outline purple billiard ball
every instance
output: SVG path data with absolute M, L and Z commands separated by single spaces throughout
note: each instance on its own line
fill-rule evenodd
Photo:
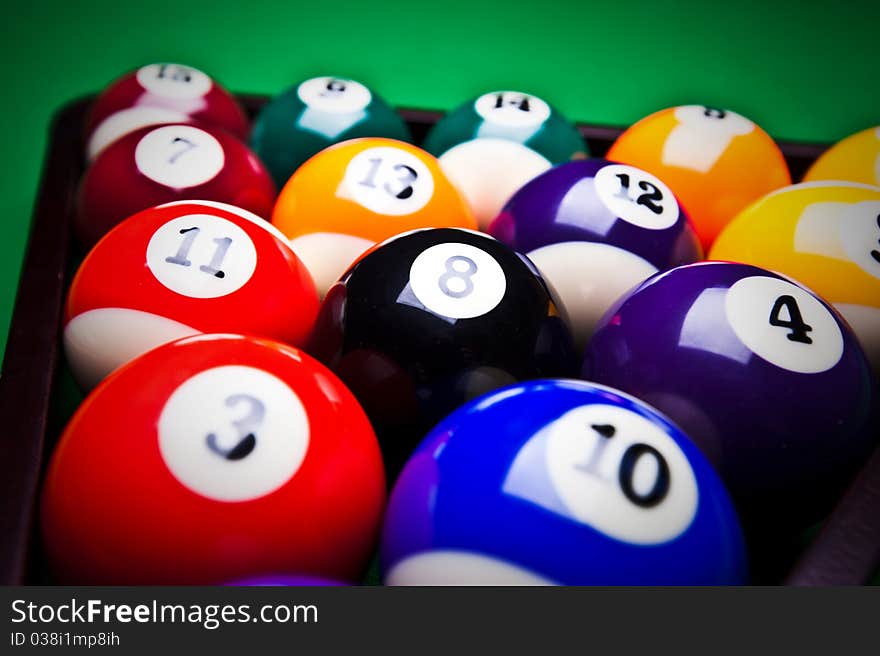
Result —
M 576 344 L 580 350 L 585 346 L 597 322 L 613 303 L 633 287 L 655 273 L 702 259 L 702 251 L 685 213 L 669 188 L 655 176 L 637 168 L 600 159 L 590 159 L 561 164 L 536 177 L 514 194 L 489 228 L 489 233 L 531 259 L 556 291 L 572 326 Z
M 236 581 L 228 585 L 239 586 L 343 586 L 347 584 L 318 577 L 300 575 L 265 575 Z
M 699 446 L 720 471 L 747 523 L 786 530 L 805 525 L 827 511 L 845 482 L 866 457 L 877 438 L 877 396 L 868 362 L 851 329 L 827 303 L 794 281 L 758 267 L 728 262 L 708 262 L 679 267 L 656 275 L 641 284 L 609 311 L 599 324 L 586 352 L 582 377 L 625 391 L 651 404 L 676 422 Z

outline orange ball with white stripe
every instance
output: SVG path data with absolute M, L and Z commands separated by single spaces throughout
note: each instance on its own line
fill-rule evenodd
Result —
M 770 194 L 751 205 L 733 220 L 717 239 L 709 254 L 710 259 L 738 261 L 770 269 L 789 276 L 810 288 L 836 308 L 852 327 L 876 371 L 880 373 L 880 187 L 838 181 L 804 183 L 791 186 Z
M 314 277 L 319 293 L 323 294 L 363 252 L 377 243 L 403 232 L 418 228 L 453 227 L 476 229 L 476 222 L 464 198 L 442 171 L 436 158 L 420 148 L 397 140 L 382 138 L 361 138 L 340 143 L 323 150 L 304 163 L 290 178 L 279 195 L 272 216 L 272 223 L 291 240 L 291 245 Z
M 768 193 L 791 183 L 790 174 L 782 152 L 772 138 L 754 122 L 732 111 L 695 105 L 665 109 L 653 114 L 634 124 L 619 137 L 606 155 L 606 159 L 635 166 L 655 174 L 670 187 L 686 210 L 706 251 L 727 223 L 750 203 Z
M 818 158 L 804 176 L 804 181 L 842 180 L 880 186 L 880 125 L 856 133 L 838 142 Z

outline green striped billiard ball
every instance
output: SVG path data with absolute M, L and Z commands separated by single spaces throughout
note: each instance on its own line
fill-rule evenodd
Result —
M 481 229 L 485 230 L 511 196 L 523 185 L 552 166 L 574 159 L 585 158 L 588 154 L 587 145 L 576 127 L 545 101 L 535 96 L 515 91 L 498 91 L 484 94 L 463 104 L 449 113 L 432 128 L 423 145 L 424 149 L 438 157 L 443 170 L 467 199 Z

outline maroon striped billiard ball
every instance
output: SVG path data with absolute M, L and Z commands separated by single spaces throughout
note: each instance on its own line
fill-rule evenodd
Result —
M 204 72 L 189 66 L 173 63 L 153 63 L 128 73 L 110 84 L 98 97 L 92 106 L 86 121 L 87 157 L 91 161 L 105 148 L 118 139 L 139 128 L 170 122 L 195 122 L 222 128 L 242 139 L 248 138 L 249 126 L 245 113 L 235 98 Z

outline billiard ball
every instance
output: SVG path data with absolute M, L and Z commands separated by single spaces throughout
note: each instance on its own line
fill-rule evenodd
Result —
M 837 143 L 821 155 L 812 165 L 803 178 L 804 182 L 815 181 L 842 180 L 880 186 L 880 126 L 870 128 L 849 136 Z
M 67 360 L 77 381 L 88 390 L 114 369 L 151 348 L 180 337 L 206 332 L 239 332 L 268 337 L 296 345 L 304 343 L 317 316 L 319 301 L 311 277 L 283 238 L 268 222 L 236 207 L 204 201 L 186 201 L 159 206 L 134 215 L 112 230 L 85 258 L 71 283 L 65 310 L 63 340 Z
M 463 104 L 439 121 L 426 136 L 424 148 L 438 157 L 442 169 L 462 192 L 474 213 L 481 229 L 485 229 L 515 191 L 537 175 L 547 170 L 550 166 L 587 155 L 588 149 L 577 128 L 540 97 L 513 91 L 502 91 L 484 94 Z
M 237 335 L 201 335 L 172 342 L 142 356 L 98 386 L 71 418 L 51 459 L 42 494 L 42 533 L 51 572 L 62 584 L 215 584 L 279 571 L 347 581 L 358 581 L 371 557 L 385 500 L 385 480 L 376 438 L 363 411 L 344 385 L 325 367 L 297 349 L 273 341 Z
M 391 139 L 367 138 L 351 140 L 326 148 L 298 169 L 281 191 L 272 214 L 272 221 L 291 241 L 292 246 L 311 272 L 322 295 L 362 253 L 377 243 L 408 230 L 427 227 L 477 227 L 473 217 L 460 194 L 441 170 L 435 158 L 417 147 Z
M 496 91 L 484 94 L 463 104 L 450 112 L 436 123 L 426 136 L 423 144 L 425 149 L 438 157 L 459 144 L 481 138 L 496 138 L 520 143 L 539 153 L 553 164 L 587 156 L 588 150 L 583 138 L 575 126 L 544 100 L 536 96 L 516 91 Z
M 180 124 L 168 124 L 139 129 L 118 140 L 104 150 L 87 170 L 80 184 L 74 226 L 77 238 L 84 247 L 91 247 L 114 226 L 132 214 L 155 205 L 177 200 L 196 199 L 212 200 L 235 205 L 269 219 L 277 191 L 264 166 L 242 141 L 220 129 Z
M 309 79 L 295 85 L 266 104 L 260 111 L 255 121 L 250 142 L 253 149 L 269 169 L 277 186 L 282 187 L 296 170 L 313 155 L 335 143 L 359 137 L 383 137 L 410 142 L 411 135 L 408 127 L 399 114 L 371 89 L 357 81 L 343 78 L 324 76 Z
M 500 242 L 483 234 L 461 229 L 421 229 L 390 239 L 361 258 L 329 292 L 324 300 L 308 350 L 331 367 L 360 400 L 377 429 L 389 471 L 395 471 L 431 425 L 460 404 L 487 391 L 522 379 L 569 374 L 577 370 L 570 335 L 544 282 L 530 262 Z
M 670 189 L 658 178 L 640 169 L 599 159 L 590 159 L 561 164 L 540 175 L 516 192 L 490 226 L 489 233 L 531 259 L 555 291 L 570 320 L 577 348 L 582 352 L 598 320 L 620 296 L 656 272 L 700 260 L 702 252 L 688 219 Z
M 869 365 L 851 329 L 827 303 L 789 278 L 755 266 L 726 262 L 707 262 L 683 266 L 653 276 L 621 300 L 600 323 L 588 347 L 582 377 L 634 395 L 667 415 L 695 441 L 718 469 L 748 525 L 761 528 L 754 534 L 787 533 L 819 518 L 831 506 L 842 485 L 864 459 L 877 439 L 876 395 Z
M 710 252 L 711 259 L 735 260 L 767 268 L 793 277 L 819 294 L 842 314 L 857 335 L 876 372 L 880 373 L 880 188 L 845 182 L 814 182 L 790 186 L 768 195 L 743 210 L 721 234 Z
M 573 380 L 539 380 L 505 387 L 473 401 L 452 413 L 431 431 L 408 462 L 393 488 L 383 526 L 380 554 L 386 585 L 554 585 L 619 585 L 744 584 L 747 578 L 743 535 L 728 494 L 707 460 L 680 430 L 648 405 L 610 388 Z
M 88 160 L 92 160 L 112 142 L 134 130 L 147 126 L 165 123 L 195 122 L 221 128 L 230 132 L 241 139 L 247 139 L 249 125 L 244 112 L 234 97 L 203 72 L 193 67 L 171 63 L 154 63 L 129 73 L 114 82 L 100 94 L 91 107 L 86 121 L 87 151 Z
M 463 195 L 474 215 L 481 230 L 486 230 L 491 222 L 514 193 L 530 180 L 551 168 L 552 164 L 542 155 L 520 143 L 496 138 L 482 138 L 468 141 L 453 147 L 440 156 L 438 160 L 442 169 Z
M 722 229 L 737 213 L 754 200 L 776 189 L 791 184 L 791 179 L 783 154 L 772 138 L 752 121 L 732 111 L 703 106 L 691 105 L 665 109 L 640 120 L 621 134 L 606 154 L 607 159 L 636 166 L 656 175 L 670 187 L 685 208 L 706 252 Z

